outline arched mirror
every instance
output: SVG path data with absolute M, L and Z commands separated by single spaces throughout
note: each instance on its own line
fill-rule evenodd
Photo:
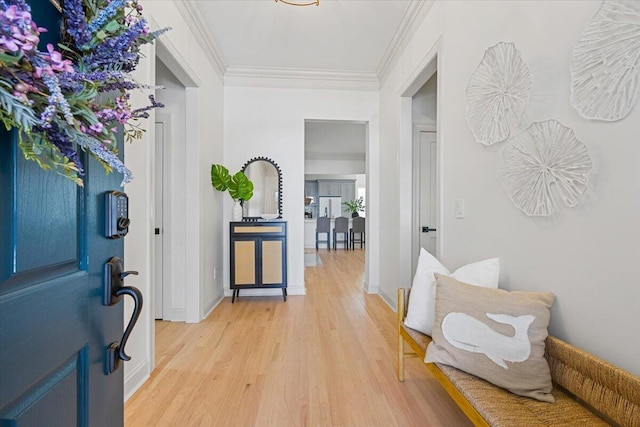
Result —
M 269 219 L 282 218 L 282 179 L 280 167 L 273 160 L 263 157 L 257 157 L 251 159 L 244 165 L 242 170 L 253 183 L 254 187 L 253 197 L 249 200 L 244 202 L 243 206 L 244 216 L 245 220 Z

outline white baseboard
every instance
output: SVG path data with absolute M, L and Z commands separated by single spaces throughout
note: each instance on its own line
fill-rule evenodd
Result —
M 220 293 L 216 295 L 208 302 L 204 306 L 201 314 L 202 314 L 201 318 L 204 319 L 208 317 L 209 315 L 217 306 L 223 299 L 225 295 L 223 294 L 225 293 Z
M 368 287 L 367 288 L 366 283 L 363 288 L 366 293 L 369 294 L 378 294 L 379 292 L 379 288 L 377 287 Z
M 306 295 L 306 288 L 303 284 L 298 286 L 291 286 L 287 287 L 287 294 L 290 295 L 302 296 Z
M 395 312 L 397 309 L 395 298 L 393 298 L 385 292 L 381 290 L 378 290 L 378 295 L 388 304 L 391 309 Z
M 137 365 L 127 370 L 124 380 L 124 401 L 126 402 L 146 381 L 150 376 L 150 366 L 148 360 L 144 360 Z M 125 362 L 126 364 L 131 362 Z
M 166 320 L 174 322 L 185 322 L 186 318 L 186 310 L 184 309 L 172 309 L 169 314 L 168 316 L 164 316 L 163 320 Z

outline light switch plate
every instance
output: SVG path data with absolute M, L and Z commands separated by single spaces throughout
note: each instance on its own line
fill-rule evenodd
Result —
M 465 213 L 464 210 L 464 200 L 462 199 L 456 199 L 455 202 L 455 217 L 458 218 L 464 218 Z

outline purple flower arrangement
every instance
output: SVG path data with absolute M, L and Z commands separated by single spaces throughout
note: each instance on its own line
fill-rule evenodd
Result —
M 48 31 L 33 22 L 29 5 L 23 0 L 0 0 L 0 118 L 7 129 L 19 129 L 19 145 L 25 157 L 38 163 L 42 169 L 55 171 L 81 185 L 84 169 L 77 151 L 84 150 L 101 163 L 107 172 L 115 170 L 123 174 L 123 183 L 131 181 L 131 173 L 117 156 L 117 133 L 122 130 L 127 141 L 141 137 L 144 131 L 138 120 L 148 118 L 150 109 L 163 106 L 150 96 L 150 106 L 132 110 L 129 100 L 131 90 L 143 87 L 134 81 L 129 74 L 138 64 L 141 46 L 151 42 L 168 29 L 151 32 L 141 14 L 142 6 L 135 0 L 65 0 L 63 4 L 63 27 L 62 42 L 55 46 L 48 44 L 45 51 L 38 48 L 41 33 Z

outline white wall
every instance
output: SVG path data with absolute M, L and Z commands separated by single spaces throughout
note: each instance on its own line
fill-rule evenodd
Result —
M 364 174 L 366 170 L 366 160 L 334 160 L 306 159 L 304 161 L 304 170 L 306 174 L 323 175 L 339 175 Z M 329 179 L 325 177 L 319 179 Z
M 431 77 L 417 93 L 413 96 L 412 111 L 412 120 L 414 125 L 435 126 L 437 117 L 437 73 Z
M 222 232 L 221 197 L 211 190 L 209 179 L 209 166 L 222 161 L 223 91 L 221 79 L 192 34 L 192 29 L 180 16 L 181 1 L 145 1 L 144 14 L 152 28 L 173 27 L 154 47 L 145 47 L 144 54 L 135 75 L 138 82 L 155 85 L 155 53 L 161 52 L 163 60 L 187 88 L 185 94 L 186 114 L 185 139 L 178 142 L 184 145 L 184 158 L 172 159 L 171 173 L 175 180 L 184 184 L 173 190 L 184 194 L 183 206 L 176 204 L 177 212 L 174 221 L 183 221 L 185 225 L 183 246 L 175 248 L 177 253 L 184 253 L 184 287 L 185 317 L 188 322 L 198 322 L 223 296 L 221 279 L 213 280 L 213 269 L 222 265 Z M 125 397 L 129 397 L 149 375 L 154 365 L 154 313 L 151 289 L 153 248 L 154 164 L 154 112 L 152 117 L 143 124 L 147 131 L 141 140 L 125 146 L 125 162 L 134 173 L 134 181 L 125 188 L 130 198 L 131 231 L 125 239 L 125 259 L 127 268 L 138 270 L 141 274 L 130 282 L 142 291 L 145 301 L 142 314 L 127 346 L 127 352 L 133 359 L 125 364 Z M 144 93 L 134 92 L 132 101 L 134 108 L 149 103 Z M 132 307 L 127 306 L 127 316 Z
M 381 87 L 380 104 L 380 158 L 385 160 L 380 173 L 381 224 L 393 224 L 393 217 L 401 217 L 409 207 L 397 205 L 398 194 L 407 190 L 401 186 L 399 169 L 410 167 L 392 159 L 407 159 L 406 147 L 399 144 L 400 124 L 402 120 L 400 92 L 419 72 L 427 55 L 441 39 L 438 74 L 438 137 L 443 170 L 441 183 L 443 212 L 441 220 L 442 261 L 451 268 L 493 256 L 501 257 L 501 287 L 514 290 L 551 291 L 556 295 L 551 318 L 550 332 L 640 376 L 640 331 L 640 285 L 635 264 L 640 256 L 640 168 L 636 165 L 640 156 L 640 145 L 637 140 L 640 105 L 623 121 L 608 123 L 584 120 L 569 104 L 569 71 L 573 46 L 587 23 L 599 8 L 600 2 L 566 1 L 544 2 L 436 2 L 391 74 Z M 537 121 L 553 118 L 574 129 L 576 136 L 586 144 L 595 164 L 583 202 L 575 209 L 561 205 L 557 214 L 548 218 L 529 218 L 513 205 L 503 190 L 499 172 L 503 145 L 488 148 L 476 143 L 465 119 L 465 86 L 487 49 L 501 41 L 514 42 L 531 69 L 534 85 L 526 120 Z M 380 292 L 394 304 L 396 287 L 411 284 L 395 282 L 402 264 L 395 256 L 403 242 L 398 240 L 399 230 L 384 226 L 381 230 L 381 259 L 390 261 L 380 266 Z M 462 220 L 454 218 L 454 199 L 465 199 L 466 217 Z
M 305 174 L 364 174 L 366 170 L 365 152 L 367 133 L 366 125 L 362 123 L 346 122 L 338 122 L 308 121 L 305 125 L 304 139 L 305 143 Z
M 377 154 L 378 136 L 378 95 L 374 92 L 259 88 L 251 87 L 225 87 L 225 97 L 224 164 L 232 171 L 238 170 L 250 158 L 260 156 L 271 158 L 280 166 L 283 176 L 283 217 L 288 223 L 288 291 L 291 295 L 304 294 L 304 239 L 303 234 L 304 214 L 304 139 L 305 119 L 338 120 L 349 120 L 369 122 L 369 147 Z M 367 290 L 371 292 L 377 289 L 378 278 L 377 271 L 378 237 L 374 234 L 368 241 L 370 257 Z M 224 217 L 225 248 L 229 240 L 227 223 L 231 220 L 232 200 L 225 195 Z M 376 221 L 373 226 L 377 229 L 377 184 L 374 184 L 370 201 L 370 221 Z M 225 252 L 225 263 L 224 276 L 225 290 L 229 296 L 228 253 Z M 269 290 L 257 290 L 252 293 L 270 294 Z M 373 173 L 377 175 L 375 160 Z M 251 295 L 248 289 L 244 294 Z M 277 294 L 279 290 L 270 293 Z

